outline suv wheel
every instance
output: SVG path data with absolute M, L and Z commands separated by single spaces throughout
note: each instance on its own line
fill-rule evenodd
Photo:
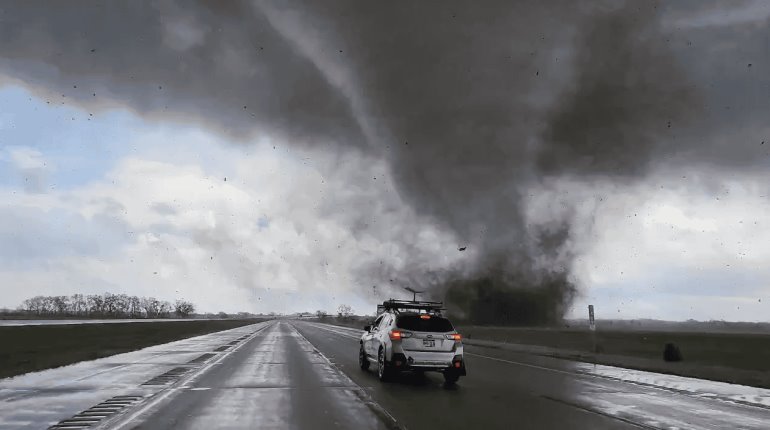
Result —
M 364 370 L 368 370 L 370 363 L 367 356 L 365 351 L 363 345 L 360 346 L 359 357 L 359 364 L 361 369 Z
M 381 347 L 378 354 L 378 376 L 380 380 L 384 382 L 390 380 L 390 370 L 385 360 L 385 350 Z
M 453 370 L 447 370 L 443 372 L 445 381 L 446 384 L 450 385 L 455 384 L 458 380 L 460 376 L 461 375 L 457 372 Z

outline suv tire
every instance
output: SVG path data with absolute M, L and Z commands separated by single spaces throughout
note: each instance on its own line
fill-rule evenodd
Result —
M 385 352 L 384 348 L 380 348 L 378 354 L 378 377 L 382 382 L 386 382 L 390 380 L 391 375 L 391 371 L 385 359 Z
M 456 383 L 459 379 L 460 375 L 459 372 L 457 372 L 453 370 L 447 370 L 443 372 L 444 377 L 446 385 L 452 385 Z
M 363 345 L 360 346 L 359 357 L 359 365 L 362 370 L 368 370 L 370 366 L 370 363 L 367 356 L 365 351 Z

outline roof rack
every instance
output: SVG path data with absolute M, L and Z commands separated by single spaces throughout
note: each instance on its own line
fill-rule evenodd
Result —
M 430 314 L 441 315 L 441 311 L 445 310 L 442 302 L 417 301 L 399 300 L 392 299 L 384 301 L 381 305 L 377 305 L 377 315 L 387 310 L 391 310 L 397 312 L 404 312 L 415 311 L 419 313 L 423 311 Z

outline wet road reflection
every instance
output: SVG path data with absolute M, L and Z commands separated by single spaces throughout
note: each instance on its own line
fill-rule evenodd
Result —
M 446 386 L 440 374 L 401 373 L 390 383 L 380 383 L 373 371 L 362 371 L 357 364 L 359 330 L 301 321 L 278 320 L 192 338 L 98 360 L 0 380 L 0 429 L 43 429 L 60 422 L 73 429 L 78 422 L 93 422 L 92 429 L 280 429 L 372 428 L 519 429 L 766 429 L 770 414 L 768 390 L 569 361 L 490 348 L 466 345 L 468 375 L 455 386 Z
M 403 424 L 410 428 L 425 428 L 437 424 L 444 428 L 492 428 L 575 429 L 619 428 L 690 429 L 767 429 L 770 421 L 770 409 L 763 404 L 770 391 L 715 382 L 581 363 L 490 348 L 465 345 L 469 373 L 453 390 L 442 386 L 440 375 L 403 374 L 392 384 L 381 384 L 372 372 L 362 372 L 358 369 L 354 354 L 361 330 L 307 322 L 297 322 L 296 326 L 310 341 L 362 386 Z M 421 410 L 437 410 L 452 411 L 440 416 L 415 412 L 414 405 L 420 405 Z M 736 403 L 747 399 L 755 404 Z
M 230 357 L 206 373 L 184 385 L 172 399 L 156 407 L 155 411 L 133 419 L 126 428 L 155 429 L 177 428 L 182 429 L 334 429 L 342 428 L 361 429 L 385 429 L 395 427 L 394 423 L 370 401 L 355 383 L 331 363 L 288 322 L 278 322 L 268 328 Z
M 151 379 L 179 367 L 194 369 L 202 366 L 206 362 L 190 363 L 207 353 L 210 361 L 227 352 L 215 352 L 217 348 L 239 339 L 243 341 L 271 323 L 266 322 L 154 346 L 137 351 L 120 354 L 105 358 L 0 380 L 0 429 L 16 430 L 27 429 L 43 429 L 115 396 L 136 395 L 146 399 L 166 389 L 167 385 L 142 385 Z

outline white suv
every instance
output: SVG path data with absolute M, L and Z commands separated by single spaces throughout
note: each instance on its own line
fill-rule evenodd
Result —
M 394 372 L 406 370 L 443 372 L 446 383 L 453 384 L 466 373 L 461 335 L 456 332 L 449 320 L 440 314 L 441 303 L 427 302 L 412 302 L 391 300 L 383 303 L 383 311 L 371 326 L 364 327 L 365 332 L 360 339 L 359 363 L 362 370 L 367 370 L 372 362 L 376 365 L 379 379 L 386 382 Z

